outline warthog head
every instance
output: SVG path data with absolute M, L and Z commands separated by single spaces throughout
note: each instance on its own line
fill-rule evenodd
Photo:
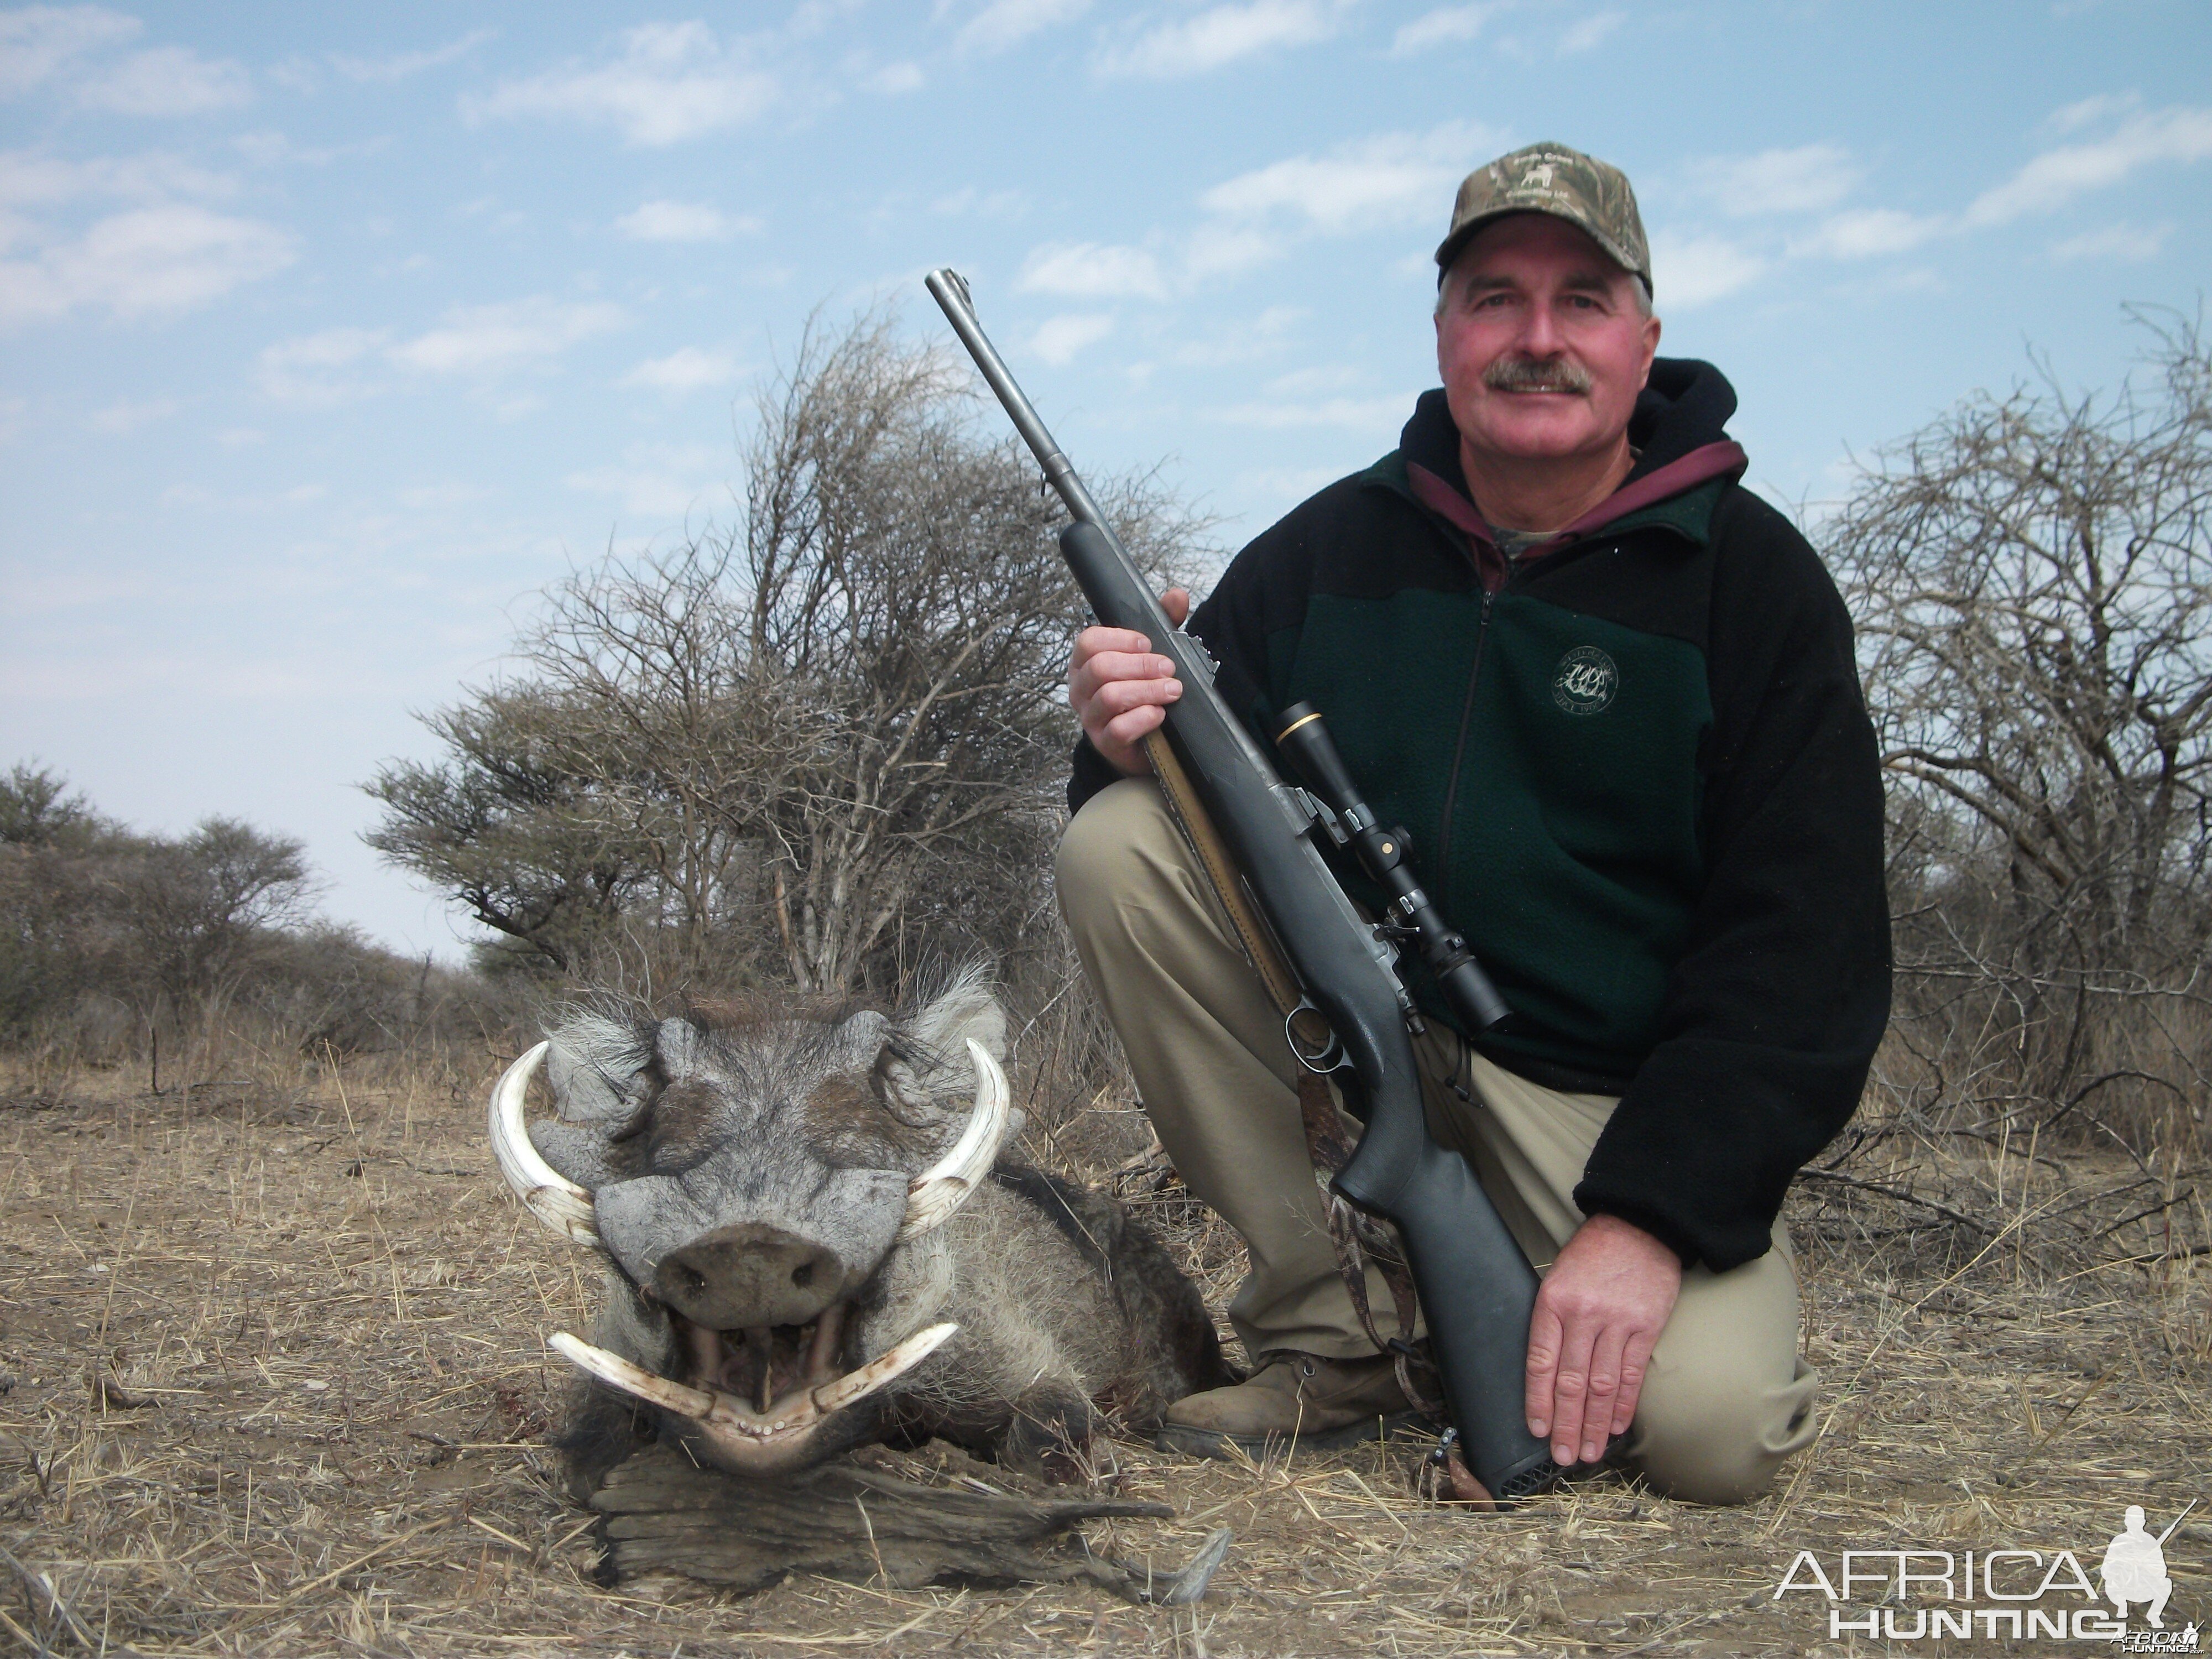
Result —
M 616 1352 L 558 1333 L 552 1345 L 599 1380 L 653 1405 L 699 1455 L 738 1474 L 763 1474 L 814 1462 L 850 1442 L 849 1408 L 922 1362 L 956 1328 L 948 1323 L 909 1332 L 872 1356 L 860 1354 L 871 1287 L 896 1249 L 942 1225 L 988 1176 L 1009 1126 L 1002 1016 L 980 978 L 964 977 L 910 1018 L 726 1004 L 653 1022 L 575 1015 L 513 1066 L 493 1094 L 490 1133 L 505 1176 L 535 1215 L 577 1242 L 603 1249 L 628 1285 Z M 524 1094 L 542 1060 L 559 1116 L 526 1126 Z

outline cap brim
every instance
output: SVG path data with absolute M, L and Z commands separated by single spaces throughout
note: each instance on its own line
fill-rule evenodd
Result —
M 1543 206 L 1517 204 L 1500 208 L 1483 215 L 1456 228 L 1438 245 L 1435 254 L 1440 285 L 1453 262 L 1476 234 L 1500 219 L 1522 214 L 1540 214 L 1561 220 L 1582 231 L 1617 265 L 1639 279 L 1649 295 L 1654 289 L 1650 274 L 1636 267 L 1618 246 L 1580 217 Z

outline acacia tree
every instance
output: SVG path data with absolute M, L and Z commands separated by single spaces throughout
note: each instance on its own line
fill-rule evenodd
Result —
M 2129 1073 L 2106 1042 L 2116 998 L 2193 998 L 2212 927 L 2206 884 L 2212 816 L 2212 361 L 2195 328 L 2177 321 L 2154 326 L 2148 374 L 2109 396 L 2067 396 L 2051 377 L 2004 396 L 1977 396 L 1881 458 L 1825 536 L 1862 631 L 1867 690 L 1889 774 L 1902 939 L 1923 1001 L 1946 986 L 1996 992 L 1995 1006 L 1958 1007 L 1966 1020 L 2001 1027 L 2026 1067 L 2014 1085 L 2068 1101 Z
M 580 967 L 575 927 L 647 927 L 689 964 L 727 969 L 764 960 L 803 989 L 842 991 L 896 966 L 912 945 L 987 942 L 1033 908 L 1073 726 L 1060 691 L 1066 642 L 1083 606 L 1052 539 L 1056 518 L 1013 441 L 982 438 L 968 380 L 943 354 L 902 344 L 880 313 L 835 338 L 810 328 L 789 369 L 763 394 L 743 462 L 742 520 L 653 556 L 610 559 L 557 585 L 517 647 L 518 676 L 428 720 L 450 753 L 434 766 L 388 766 L 369 789 L 388 809 L 371 842 L 563 969 Z M 1195 529 L 1141 480 L 1107 492 L 1139 556 L 1156 562 Z

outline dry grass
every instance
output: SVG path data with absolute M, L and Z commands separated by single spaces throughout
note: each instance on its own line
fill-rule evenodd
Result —
M 947 1587 L 912 1593 L 805 1579 L 747 1599 L 708 1595 L 674 1582 L 600 1588 L 589 1521 L 563 1494 L 542 1437 L 568 1380 L 542 1337 L 587 1317 L 591 1264 L 528 1223 L 500 1188 L 481 1142 L 481 1078 L 294 1076 L 149 1097 L 143 1076 L 78 1073 L 58 1100 L 0 1090 L 0 1646 L 52 1652 L 709 1655 L 830 1653 L 1127 1654 L 1800 1653 L 1828 1648 L 1818 1599 L 1771 1594 L 1794 1552 L 1906 1546 L 2100 1549 L 2129 1502 L 2166 1517 L 2207 1487 L 2212 1453 L 2212 1229 L 2188 1172 L 1958 1136 L 1886 1135 L 1799 1201 L 1812 1356 L 1824 1374 L 1825 1437 L 1761 1503 L 1729 1512 L 1680 1506 L 1610 1475 L 1507 1518 L 1420 1504 L 1379 1450 L 1264 1467 L 1189 1464 L 1132 1443 L 1112 1448 L 1122 1495 L 1170 1502 L 1178 1518 L 1093 1528 L 1097 1547 L 1170 1569 L 1224 1524 L 1237 1543 L 1199 1607 L 1142 1610 L 1085 1587 Z M 1216 1294 L 1234 1280 L 1234 1241 L 1170 1196 L 1153 1209 Z M 2212 1530 L 2201 1510 L 2168 1547 L 2185 1616 L 2212 1611 Z

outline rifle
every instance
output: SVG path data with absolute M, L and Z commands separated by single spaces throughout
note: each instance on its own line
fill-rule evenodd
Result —
M 1324 795 L 1336 795 L 1328 811 L 1283 780 L 1213 685 L 1214 665 L 1200 644 L 1170 623 L 1124 547 L 979 325 L 965 280 L 947 268 L 930 273 L 926 284 L 1074 520 L 1059 536 L 1063 556 L 1101 623 L 1141 634 L 1173 662 L 1185 691 L 1147 745 L 1163 775 L 1186 773 L 1205 815 L 1226 846 L 1297 982 L 1297 1004 L 1285 1019 L 1285 1038 L 1303 1066 L 1336 1076 L 1365 1131 L 1332 1184 L 1346 1200 L 1395 1224 L 1429 1327 L 1429 1342 L 1462 1460 L 1494 1499 L 1504 1504 L 1547 1488 L 1559 1474 L 1544 1443 L 1528 1433 L 1524 1413 L 1526 1348 L 1538 1279 L 1462 1155 L 1429 1137 L 1412 1036 L 1419 1018 L 1397 972 L 1397 939 L 1415 936 L 1455 1001 L 1484 1030 L 1506 1012 L 1462 941 L 1448 932 L 1402 864 L 1402 832 L 1388 852 L 1318 720 L 1291 715 L 1297 753 Z M 1394 895 L 1390 921 L 1378 928 L 1362 921 L 1315 844 L 1316 836 L 1349 842 Z M 1328 1030 L 1323 1044 L 1307 1038 L 1316 1013 Z

